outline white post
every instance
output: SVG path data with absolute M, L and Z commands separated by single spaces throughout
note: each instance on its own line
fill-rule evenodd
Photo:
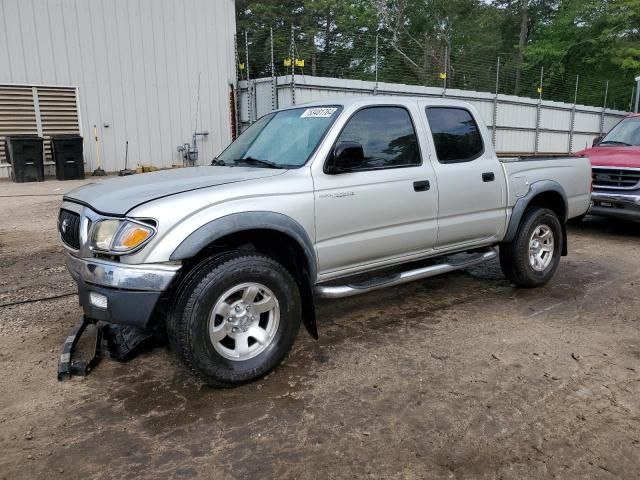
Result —
M 497 133 L 497 116 L 498 106 L 499 84 L 500 62 L 500 56 L 497 60 L 496 75 L 496 84 L 494 100 L 493 105 L 493 114 L 492 137 L 492 142 L 495 148 Z
M 608 93 L 609 84 L 609 80 L 607 80 L 605 90 L 604 102 L 603 107 L 601 114 L 600 126 L 599 135 L 602 136 L 604 128 L 605 118 L 606 108 Z
M 374 95 L 377 95 L 378 85 L 378 59 L 379 51 L 378 53 L 379 47 L 379 35 L 376 35 L 375 52 L 375 80 Z
M 640 92 L 640 76 L 639 76 L 635 78 L 637 84 L 636 87 L 636 93 L 635 102 L 634 113 L 638 113 L 639 112 Z

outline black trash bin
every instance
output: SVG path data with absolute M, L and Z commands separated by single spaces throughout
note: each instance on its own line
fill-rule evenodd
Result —
M 79 135 L 55 135 L 51 137 L 51 144 L 53 160 L 55 164 L 56 176 L 57 180 L 85 179 L 83 151 L 83 138 Z
M 6 159 L 11 165 L 11 177 L 13 181 L 19 183 L 40 181 L 44 181 L 43 142 L 43 138 L 36 135 L 13 135 L 5 137 L 5 147 Z

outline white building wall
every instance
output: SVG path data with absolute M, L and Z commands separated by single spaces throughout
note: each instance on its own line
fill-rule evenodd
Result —
M 88 171 L 96 168 L 96 149 L 93 137 L 93 125 L 97 125 L 102 165 L 108 172 L 124 168 L 125 142 L 129 141 L 129 167 L 140 164 L 164 167 L 183 163 L 175 147 L 190 141 L 195 124 L 199 76 L 200 80 L 200 105 L 198 113 L 198 130 L 210 131 L 210 136 L 199 139 L 200 164 L 207 163 L 231 141 L 229 85 L 235 82 L 233 37 L 235 30 L 235 9 L 233 0 L 0 0 L 0 84 L 78 86 L 81 122 Z

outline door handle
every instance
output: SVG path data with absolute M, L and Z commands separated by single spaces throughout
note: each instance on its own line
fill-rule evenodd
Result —
M 492 172 L 486 172 L 482 174 L 482 178 L 483 182 L 491 182 L 495 180 L 495 174 Z
M 427 180 L 423 180 L 421 181 L 417 181 L 413 182 L 413 185 L 414 191 L 419 192 L 428 191 L 430 188 L 430 182 Z

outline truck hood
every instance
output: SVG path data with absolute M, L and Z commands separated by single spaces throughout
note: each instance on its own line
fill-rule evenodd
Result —
M 592 166 L 613 167 L 640 168 L 640 146 L 597 146 L 579 151 L 576 155 L 586 156 L 590 159 Z
M 279 175 L 287 171 L 266 168 L 238 167 L 207 166 L 167 170 L 110 179 L 85 185 L 66 194 L 64 199 L 81 203 L 87 205 L 99 213 L 119 216 L 124 215 L 133 208 L 153 200 L 194 190 L 218 186 L 226 184 L 259 179 Z

